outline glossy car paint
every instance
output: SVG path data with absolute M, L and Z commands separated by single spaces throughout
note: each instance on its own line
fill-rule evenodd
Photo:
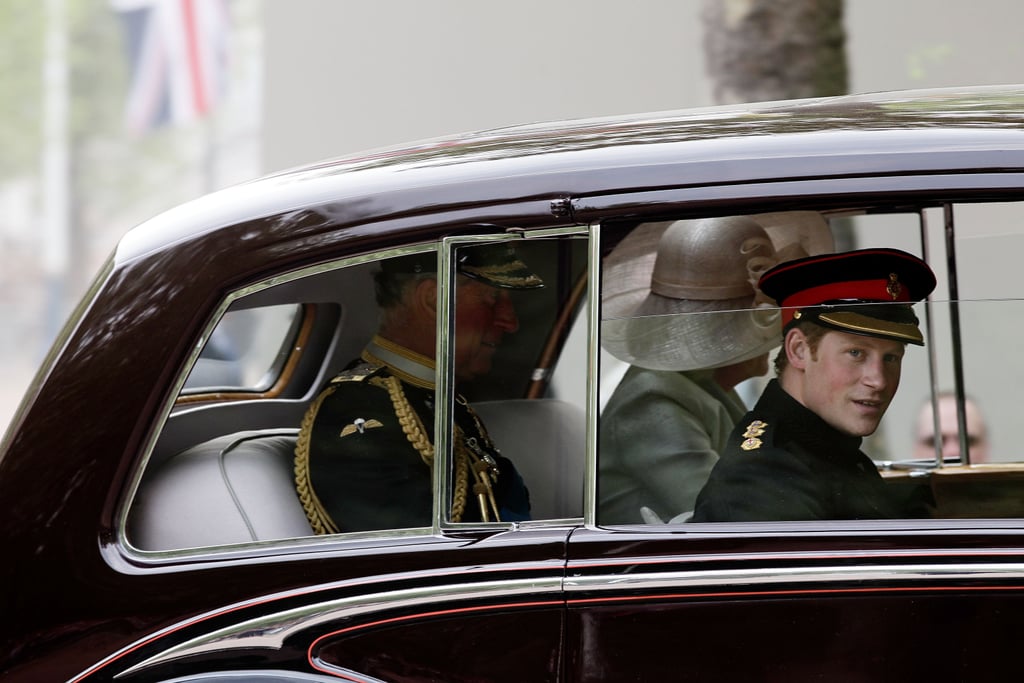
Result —
M 826 525 L 799 534 L 788 528 L 649 535 L 584 528 L 489 530 L 442 537 L 287 544 L 249 551 L 162 561 L 142 559 L 122 546 L 116 530 L 128 480 L 159 422 L 180 368 L 219 302 L 228 292 L 282 272 L 381 248 L 482 231 L 481 225 L 527 229 L 718 210 L 783 210 L 810 196 L 819 208 L 869 195 L 876 204 L 915 200 L 1018 197 L 1024 185 L 1024 89 L 982 89 L 773 104 L 505 129 L 315 165 L 220 192 L 159 216 L 126 235 L 53 349 L 6 434 L 0 453 L 0 498 L 8 503 L 0 529 L 5 554 L 1 670 L 10 681 L 89 680 L 156 680 L 203 670 L 301 666 L 310 674 L 344 677 L 335 670 L 370 665 L 388 680 L 400 680 L 398 664 L 371 663 L 345 643 L 343 628 L 364 623 L 392 630 L 403 643 L 425 633 L 417 666 L 430 667 L 429 653 L 472 629 L 496 629 L 481 647 L 499 652 L 518 630 L 527 655 L 507 659 L 508 680 L 611 680 L 654 677 L 691 660 L 700 674 L 727 660 L 737 674 L 755 665 L 729 637 L 756 644 L 755 657 L 786 651 L 784 662 L 800 662 L 794 640 L 825 651 L 830 664 L 807 675 L 851 671 L 871 678 L 884 670 L 863 658 L 859 648 L 829 649 L 828 643 L 864 642 L 878 648 L 893 631 L 938 642 L 937 624 L 959 615 L 999 647 L 1017 609 L 1024 568 L 1020 528 L 1011 520 L 979 532 L 969 523 L 920 530 L 897 522 L 886 532 Z M 262 645 L 260 624 L 310 619 L 322 609 L 329 615 L 271 649 Z M 988 664 L 969 636 L 957 651 L 967 674 Z M 908 671 L 918 645 L 892 653 L 893 671 Z M 387 641 L 370 628 L 351 637 Z M 528 614 L 523 628 L 505 614 Z M 401 601 L 409 590 L 425 592 L 410 603 Z M 565 648 L 547 638 L 564 632 Z M 989 663 L 1003 665 L 1013 648 Z M 345 612 L 348 599 L 363 611 Z
M 764 525 L 759 535 L 748 527 L 742 539 L 700 534 L 612 534 L 585 529 L 574 534 L 566 581 L 568 613 L 567 680 L 855 680 L 978 680 L 1015 666 L 1016 615 L 1024 605 L 1024 557 L 1017 534 L 957 534 L 955 530 L 930 535 L 894 528 L 889 533 L 857 531 L 857 524 L 830 523 L 829 539 L 810 533 L 787 535 L 779 525 Z M 936 657 L 936 642 L 945 656 Z

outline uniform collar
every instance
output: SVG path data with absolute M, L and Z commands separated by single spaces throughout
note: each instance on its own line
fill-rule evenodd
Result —
M 778 426 L 796 440 L 809 444 L 828 446 L 833 450 L 837 445 L 842 450 L 859 452 L 862 438 L 845 434 L 832 427 L 818 415 L 795 399 L 782 388 L 777 379 L 771 379 L 758 401 L 755 411 L 769 412 L 781 418 Z
M 367 362 L 385 366 L 398 378 L 413 385 L 428 389 L 434 389 L 436 380 L 435 364 L 434 360 L 410 350 L 379 335 L 375 335 L 365 348 L 361 356 Z

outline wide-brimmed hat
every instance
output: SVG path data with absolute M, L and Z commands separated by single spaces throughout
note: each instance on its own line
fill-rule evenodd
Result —
M 755 287 L 759 277 L 778 262 L 832 249 L 832 238 L 827 222 L 817 212 L 786 212 L 647 224 L 635 228 L 604 260 L 601 336 L 604 349 L 621 360 L 642 367 L 661 370 L 684 370 L 721 367 L 757 357 L 780 345 L 781 327 L 776 305 Z

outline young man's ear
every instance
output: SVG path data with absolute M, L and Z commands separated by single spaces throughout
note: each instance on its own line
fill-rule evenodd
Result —
M 787 332 L 783 344 L 789 365 L 801 370 L 805 369 L 810 359 L 811 353 L 810 347 L 806 336 L 803 331 L 798 328 L 793 328 Z

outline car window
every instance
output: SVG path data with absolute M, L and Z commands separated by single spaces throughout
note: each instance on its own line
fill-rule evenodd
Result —
M 770 229 L 766 241 L 745 220 L 780 222 L 786 213 L 607 227 L 603 234 L 601 341 L 602 350 L 596 519 L 603 524 L 651 524 L 689 521 L 722 451 L 748 440 L 752 459 L 775 434 L 748 415 L 773 382 L 781 339 L 774 302 L 759 300 L 757 292 L 731 296 L 784 257 L 785 247 Z M 912 306 L 926 343 L 900 345 L 898 387 L 877 429 L 859 441 L 859 448 L 898 505 L 874 516 L 897 518 L 1003 518 L 1023 516 L 1024 457 L 1015 451 L 1014 389 L 1024 380 L 1024 363 L 1017 352 L 1024 295 L 1011 276 L 1022 239 L 1012 233 L 1024 210 L 1020 204 L 954 204 L 899 211 L 842 210 L 819 213 L 827 229 L 809 250 L 812 233 L 796 230 L 804 244 L 801 253 L 869 248 L 899 249 L 926 258 L 939 283 L 928 299 Z M 750 491 L 769 486 L 772 477 L 800 477 L 769 465 L 745 485 Z M 730 230 L 739 231 L 743 256 L 723 257 Z M 704 234 L 711 249 L 700 257 L 697 236 Z M 672 260 L 663 256 L 667 244 L 683 254 Z M 869 495 L 852 487 L 841 494 L 855 498 Z M 808 486 L 825 486 L 812 472 Z
M 453 476 L 447 509 L 451 523 L 472 520 L 515 522 L 534 520 L 580 518 L 583 514 L 585 435 L 586 338 L 569 336 L 573 321 L 581 316 L 585 299 L 587 241 L 579 236 L 503 243 L 460 246 L 454 250 L 454 260 L 462 265 L 461 273 L 452 284 L 451 369 L 454 389 L 451 407 Z
M 302 310 L 301 304 L 283 304 L 243 310 L 228 311 L 214 329 L 186 380 L 183 394 L 202 393 L 212 391 L 236 391 L 259 392 L 267 390 L 277 381 L 294 346 Z
M 484 474 L 493 485 L 494 506 L 481 508 L 477 480 L 458 492 L 462 500 L 445 508 L 445 519 L 459 524 L 582 517 L 585 373 L 554 388 L 549 380 L 558 366 L 585 363 L 586 339 L 565 343 L 569 326 L 582 309 L 587 253 L 585 238 L 540 239 L 516 247 L 516 258 L 536 269 L 521 276 L 526 286 L 494 287 L 515 282 L 501 264 L 483 263 L 470 278 L 471 263 L 455 262 L 451 321 L 459 321 L 451 340 L 452 363 L 440 364 L 435 356 L 438 306 L 437 247 L 385 253 L 379 258 L 314 268 L 247 289 L 225 303 L 155 444 L 140 481 L 125 524 L 131 545 L 144 550 L 181 550 L 334 534 L 424 533 L 434 525 L 437 466 L 435 428 L 438 366 L 458 368 L 457 400 L 451 404 L 462 418 L 439 442 L 455 446 L 450 482 L 460 483 L 491 461 L 508 469 L 506 477 Z M 464 259 L 487 249 L 469 245 L 453 252 Z M 519 496 L 506 511 L 500 505 Z M 478 277 L 489 272 L 491 285 Z M 468 470 L 465 453 L 474 455 Z
M 221 314 L 209 325 L 208 340 L 188 372 L 187 380 L 152 447 L 127 514 L 125 526 L 130 545 L 143 550 L 168 551 L 312 536 L 314 531 L 295 476 L 296 447 L 309 406 L 327 384 L 359 353 L 372 337 L 379 313 L 373 297 L 373 274 L 377 263 L 362 260 L 292 273 L 232 294 L 223 302 Z M 212 362 L 231 365 L 231 382 L 221 378 L 228 373 L 209 371 Z

